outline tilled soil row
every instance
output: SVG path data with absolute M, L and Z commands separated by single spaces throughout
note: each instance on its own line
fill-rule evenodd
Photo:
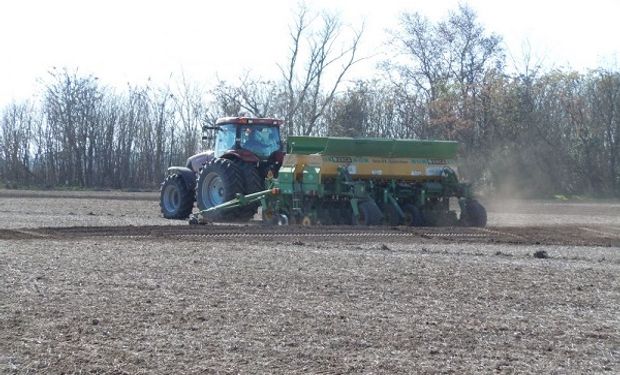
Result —
M 258 225 L 228 225 L 187 226 L 128 226 L 72 227 L 25 229 L 0 229 L 0 239 L 11 240 L 48 238 L 49 239 L 77 239 L 95 237 L 111 237 L 133 239 L 155 238 L 192 240 L 201 241 L 207 238 L 229 239 L 237 241 L 241 238 L 263 239 L 282 238 L 327 238 L 363 241 L 370 239 L 386 238 L 395 241 L 441 243 L 449 242 L 494 243 L 532 245 L 559 245 L 620 247 L 620 228 L 611 226 L 580 226 L 508 227 L 471 228 L 453 227 L 429 228 L 395 227 L 353 227 L 349 226 L 281 227 Z
M 153 191 L 109 191 L 103 190 L 99 191 L 91 190 L 78 191 L 52 190 L 20 190 L 0 189 L 0 198 L 16 198 L 25 199 L 29 198 L 44 199 L 67 199 L 112 200 L 145 201 L 157 201 L 159 197 L 159 192 Z

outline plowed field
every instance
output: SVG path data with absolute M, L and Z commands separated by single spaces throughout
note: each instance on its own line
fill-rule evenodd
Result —
M 33 192 L 0 190 L 0 373 L 33 374 L 87 373 L 106 374 L 257 373 L 534 373 L 620 373 L 620 203 L 489 202 L 489 228 L 438 228 L 266 227 L 259 224 L 189 226 L 184 222 L 161 219 L 156 194 L 103 192 Z

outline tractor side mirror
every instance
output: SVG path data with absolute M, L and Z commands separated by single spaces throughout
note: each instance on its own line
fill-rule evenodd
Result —
M 204 125 L 202 128 L 203 132 L 210 130 L 214 130 L 221 131 L 222 129 L 221 127 L 217 126 L 212 126 Z M 213 137 L 208 136 L 203 133 L 202 138 L 200 138 L 204 141 L 208 140 Z

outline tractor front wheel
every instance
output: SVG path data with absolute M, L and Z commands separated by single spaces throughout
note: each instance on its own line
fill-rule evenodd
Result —
M 160 205 L 163 216 L 168 219 L 187 219 L 192 212 L 194 200 L 194 189 L 188 189 L 182 176 L 177 174 L 173 174 L 168 176 L 167 176 L 161 185 L 160 192 Z

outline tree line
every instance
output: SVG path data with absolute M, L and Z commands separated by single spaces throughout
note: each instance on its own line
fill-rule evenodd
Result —
M 403 13 L 387 44 L 393 55 L 376 69 L 376 77 L 352 82 L 345 80 L 351 68 L 360 61 L 359 48 L 365 29 L 347 29 L 336 15 L 316 14 L 301 6 L 290 27 L 290 43 L 286 59 L 279 66 L 281 78 L 267 81 L 244 75 L 236 82 L 221 81 L 211 89 L 202 87 L 182 77 L 167 85 L 129 85 L 122 90 L 104 85 L 96 76 L 65 68 L 52 69 L 42 82 L 40 92 L 31 101 L 13 102 L 0 109 L 0 181 L 9 186 L 112 188 L 155 188 L 170 165 L 183 165 L 185 158 L 210 145 L 201 143 L 201 126 L 213 123 L 217 117 L 241 115 L 284 118 L 283 135 L 320 135 L 392 138 L 442 139 L 460 141 L 460 173 L 488 192 L 534 196 L 557 194 L 579 194 L 620 197 L 620 72 L 615 69 L 597 69 L 585 72 L 562 69 L 546 69 L 526 55 L 516 69 L 507 65 L 501 37 L 484 29 L 472 9 L 463 4 L 439 21 L 432 21 L 417 13 Z

